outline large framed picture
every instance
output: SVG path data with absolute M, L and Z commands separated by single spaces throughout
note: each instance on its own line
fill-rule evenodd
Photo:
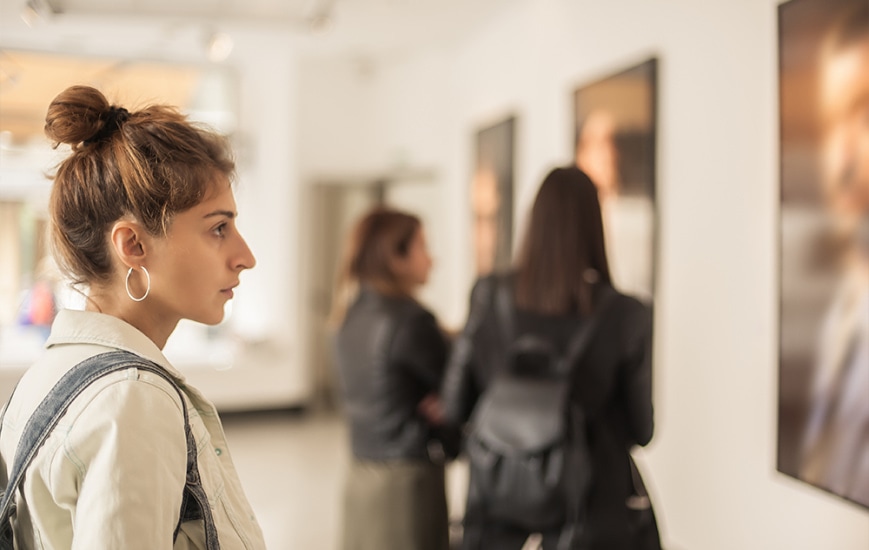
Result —
M 778 470 L 865 507 L 869 507 L 869 3 L 865 0 L 791 0 L 779 6 L 780 179 L 780 345 L 777 462 Z
M 657 60 L 653 58 L 579 87 L 573 93 L 575 138 L 574 159 L 577 166 L 587 173 L 598 188 L 603 216 L 607 253 L 612 278 L 616 287 L 649 303 L 653 301 L 655 278 L 656 235 L 655 193 L 656 185 L 656 100 Z
M 497 271 L 504 271 L 511 268 L 513 240 L 514 155 L 515 145 L 516 118 L 511 116 L 501 121 L 481 129 L 475 133 L 474 165 L 470 188 L 470 199 L 473 216 L 474 263 L 476 276 L 482 276 Z

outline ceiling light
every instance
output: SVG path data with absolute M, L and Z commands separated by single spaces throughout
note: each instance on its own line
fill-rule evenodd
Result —
M 320 0 L 314 7 L 307 21 L 309 30 L 318 33 L 324 33 L 333 23 L 333 14 L 334 0 Z
M 54 10 L 47 0 L 27 0 L 20 13 L 21 18 L 28 27 L 32 27 L 46 20 L 56 12 Z
M 206 48 L 208 59 L 213 62 L 221 62 L 226 60 L 232 51 L 234 44 L 232 38 L 227 34 L 220 32 L 213 32 L 208 36 Z

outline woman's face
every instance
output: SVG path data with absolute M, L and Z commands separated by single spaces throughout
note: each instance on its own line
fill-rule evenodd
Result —
M 428 250 L 424 230 L 420 227 L 415 233 L 410 244 L 406 255 L 398 259 L 395 267 L 397 276 L 410 288 L 415 288 L 424 285 L 427 281 L 433 262 Z
M 231 187 L 225 177 L 220 176 L 222 181 L 218 181 L 206 199 L 192 208 L 175 216 L 167 236 L 156 241 L 146 263 L 150 273 L 152 285 L 148 300 L 163 319 L 187 319 L 211 325 L 221 322 L 224 316 L 224 306 L 233 296 L 233 290 L 239 283 L 239 273 L 255 266 L 255 258 L 235 225 L 236 205 Z

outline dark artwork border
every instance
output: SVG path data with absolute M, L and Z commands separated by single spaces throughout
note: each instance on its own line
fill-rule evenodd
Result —
M 494 216 L 495 234 L 492 268 L 481 271 L 475 267 L 478 277 L 493 272 L 504 272 L 512 267 L 513 251 L 516 136 L 517 132 L 517 116 L 509 115 L 494 123 L 478 129 L 474 135 L 474 164 L 470 192 L 472 199 L 473 230 L 472 239 L 474 246 L 474 262 L 477 266 L 477 246 L 476 241 L 477 211 L 473 204 L 475 195 L 475 186 L 479 186 L 484 170 L 492 170 L 487 175 L 494 177 L 498 196 L 498 207 Z
M 576 87 L 572 94 L 573 117 L 572 121 L 574 138 L 572 163 L 578 164 L 577 151 L 588 114 L 598 108 L 612 111 L 618 123 L 613 139 L 618 154 L 617 177 L 620 182 L 619 197 L 645 198 L 650 202 L 647 221 L 652 235 L 646 238 L 649 246 L 646 266 L 642 284 L 633 286 L 642 287 L 639 298 L 649 304 L 653 303 L 656 292 L 659 249 L 660 222 L 657 201 L 657 186 L 658 78 L 659 61 L 657 57 L 651 57 Z M 642 99 L 647 102 L 644 106 L 648 119 L 646 127 L 625 129 L 622 121 L 636 115 L 631 115 L 633 101 L 632 96 L 624 97 L 620 104 L 618 94 L 606 94 L 605 89 L 621 82 L 628 83 L 636 81 L 642 79 Z M 608 243 L 609 252 L 618 250 L 618 243 Z M 637 294 L 629 284 L 624 290 L 633 294 Z M 612 238 L 613 234 L 607 234 L 608 241 Z

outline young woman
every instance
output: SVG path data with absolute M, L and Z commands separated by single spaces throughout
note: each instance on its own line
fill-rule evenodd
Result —
M 347 309 L 337 302 L 336 321 L 341 323 L 335 341 L 338 376 L 349 425 L 353 457 L 346 483 L 344 550 L 448 550 L 448 531 L 443 462 L 436 429 L 427 418 L 437 415 L 438 404 L 434 395 L 441 383 L 449 346 L 433 315 L 413 298 L 417 289 L 426 283 L 432 265 L 420 219 L 406 213 L 378 208 L 364 217 L 355 228 L 348 246 L 340 292 L 349 297 Z
M 210 529 L 209 548 L 263 549 L 263 536 L 238 479 L 215 408 L 160 352 L 181 318 L 213 325 L 220 322 L 242 271 L 253 267 L 256 260 L 234 224 L 237 213 L 230 182 L 235 168 L 225 139 L 193 125 L 173 108 L 155 105 L 134 113 L 110 104 L 97 89 L 75 85 L 58 95 L 48 108 L 45 130 L 52 142 L 71 145 L 71 154 L 57 168 L 50 200 L 51 238 L 55 258 L 70 279 L 87 290 L 84 311 L 61 310 L 55 319 L 43 356 L 23 375 L 6 410 L 0 434 L 0 450 L 8 476 L 25 423 L 55 383 L 76 364 L 107 352 L 122 350 L 158 365 L 182 390 L 183 398 L 164 377 L 133 367 L 112 373 L 94 381 L 72 403 L 29 466 L 17 499 L 16 542 L 22 548 L 118 548 L 135 549 L 206 548 L 206 529 Z M 182 508 L 186 511 L 187 443 L 184 426 L 185 409 L 198 452 L 196 457 L 211 521 L 182 521 Z
M 547 175 L 537 194 L 514 272 L 479 279 L 472 292 L 469 319 L 450 359 L 442 396 L 446 422 L 460 424 L 468 420 L 479 397 L 505 362 L 504 350 L 512 343 L 504 341 L 496 294 L 506 285 L 513 302 L 513 338 L 528 335 L 551 342 L 562 354 L 576 332 L 591 318 L 608 296 L 586 354 L 573 368 L 573 398 L 586 414 L 592 478 L 579 535 L 570 548 L 621 550 L 659 550 L 656 522 L 630 455 L 630 447 L 649 443 L 653 428 L 651 393 L 651 319 L 649 309 L 633 298 L 612 291 L 596 187 L 585 173 L 574 167 L 555 169 Z M 463 547 L 468 550 L 491 549 L 505 550 L 520 549 L 530 534 L 514 526 L 491 521 L 484 503 L 469 492 Z M 543 533 L 543 548 L 560 548 L 559 541 L 564 526 Z

